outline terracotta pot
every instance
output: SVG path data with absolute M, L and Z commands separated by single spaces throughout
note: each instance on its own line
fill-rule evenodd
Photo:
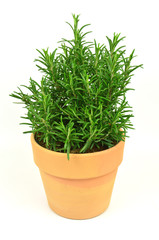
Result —
M 107 208 L 109 204 L 117 171 L 118 167 L 122 161 L 123 158 L 124 142 L 122 141 L 115 146 L 107 150 L 94 153 L 76 154 L 70 154 L 70 160 L 67 160 L 67 154 L 52 151 L 42 147 L 34 140 L 34 134 L 31 135 L 31 140 L 34 158 L 35 163 L 39 168 L 43 183 L 49 205 L 54 212 L 64 217 L 74 219 L 85 219 L 94 217 L 104 212 Z

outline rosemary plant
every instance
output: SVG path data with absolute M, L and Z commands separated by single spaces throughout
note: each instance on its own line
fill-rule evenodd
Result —
M 27 110 L 27 115 L 20 117 L 30 122 L 20 123 L 29 125 L 31 129 L 23 133 L 33 133 L 37 142 L 42 146 L 48 149 L 60 152 L 67 152 L 67 157 L 69 160 L 69 153 L 82 153 L 98 151 L 112 147 L 127 136 L 127 130 L 134 127 L 130 120 L 133 116 L 131 107 L 126 99 L 126 93 L 132 88 L 128 88 L 133 72 L 143 65 L 130 65 L 134 56 L 134 49 L 128 58 L 125 56 L 126 52 L 125 46 L 119 45 L 124 38 L 114 32 L 113 40 L 106 36 L 108 43 L 108 48 L 105 44 L 101 45 L 94 40 L 92 43 L 85 40 L 86 35 L 91 32 L 83 32 L 83 30 L 91 24 L 87 24 L 79 28 L 79 15 L 73 15 L 74 25 L 68 23 L 73 32 L 73 40 L 68 40 L 64 38 L 60 41 L 60 46 L 50 53 L 48 49 L 37 50 L 39 54 L 38 59 L 35 59 L 38 68 L 42 73 L 42 78 L 39 83 L 30 77 L 30 86 L 20 85 L 29 90 L 29 94 L 24 92 L 18 86 L 18 91 L 14 91 L 10 96 L 19 99 L 25 106 Z

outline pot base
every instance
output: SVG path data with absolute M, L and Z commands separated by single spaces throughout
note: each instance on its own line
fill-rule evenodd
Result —
M 48 201 L 48 204 L 51 210 L 56 214 L 67 219 L 76 220 L 85 220 L 97 217 L 105 212 L 109 206 L 109 204 L 107 208 L 98 213 L 96 211 L 96 214 L 88 217 L 89 216 L 81 217 L 70 217 L 70 215 L 66 216 L 68 215 L 63 215 L 63 211 L 61 211 L 58 209 L 56 208 L 55 210 L 54 206 L 52 206 Z

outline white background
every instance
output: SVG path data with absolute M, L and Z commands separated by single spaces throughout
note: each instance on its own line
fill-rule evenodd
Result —
M 0 2 L 0 115 L 0 222 L 0 239 L 4 240 L 46 239 L 66 240 L 97 239 L 121 240 L 148 239 L 159 240 L 159 234 L 158 226 L 159 222 L 159 129 L 159 106 L 159 96 L 158 92 L 159 86 L 159 18 L 157 1 L 153 0 L 149 1 L 136 0 L 130 1 L 90 1 L 86 0 L 76 1 L 69 0 L 65 1 L 57 0 L 33 1 L 9 1 L 5 0 Z M 110 205 L 107 211 L 98 217 L 88 220 L 71 220 L 60 217 L 50 210 L 48 206 L 39 172 L 33 161 L 32 152 L 29 135 L 23 135 L 22 132 L 27 129 L 19 124 L 24 111 L 20 105 L 11 104 L 14 100 L 8 96 L 21 84 L 27 84 L 30 76 L 37 80 L 39 76 L 33 60 L 37 57 L 36 48 L 40 49 L 50 47 L 50 51 L 59 45 L 57 43 L 62 37 L 71 38 L 71 32 L 65 21 L 72 21 L 71 13 L 81 14 L 81 25 L 91 23 L 90 29 L 94 31 L 88 38 L 95 39 L 102 44 L 106 42 L 105 35 L 112 37 L 113 32 L 121 32 L 126 38 L 125 42 L 129 53 L 134 47 L 138 56 L 135 60 L 135 64 L 144 63 L 144 69 L 137 70 L 131 84 L 136 90 L 128 95 L 128 100 L 133 107 L 135 117 L 133 121 L 136 131 L 129 131 L 130 138 L 126 140 L 124 158 L 117 175 Z

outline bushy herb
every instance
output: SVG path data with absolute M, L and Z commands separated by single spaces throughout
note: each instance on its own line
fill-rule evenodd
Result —
M 39 58 L 35 60 L 38 68 L 43 74 L 40 84 L 30 77 L 30 86 L 21 85 L 29 90 L 29 94 L 23 92 L 19 87 L 18 90 L 9 95 L 22 101 L 28 113 L 22 118 L 30 121 L 21 124 L 28 124 L 31 128 L 31 130 L 23 133 L 33 133 L 37 142 L 44 147 L 51 150 L 62 152 L 67 152 L 68 160 L 70 152 L 77 152 L 82 153 L 101 150 L 112 147 L 127 136 L 127 130 L 133 127 L 130 120 L 133 116 L 131 107 L 126 100 L 126 93 L 132 89 L 127 87 L 135 70 L 143 65 L 132 66 L 131 62 L 134 57 L 134 49 L 128 58 L 124 55 L 126 51 L 125 46 L 121 46 L 120 43 L 124 38 L 114 33 L 113 39 L 106 37 L 108 41 L 108 46 L 98 44 L 95 39 L 93 42 L 86 42 L 85 37 L 89 32 L 83 33 L 83 30 L 91 24 L 87 24 L 79 28 L 79 15 L 73 15 L 74 25 L 69 24 L 73 32 L 74 38 L 69 40 L 63 38 L 60 42 L 59 53 L 57 53 L 57 49 L 50 53 L 48 49 L 39 51 Z

